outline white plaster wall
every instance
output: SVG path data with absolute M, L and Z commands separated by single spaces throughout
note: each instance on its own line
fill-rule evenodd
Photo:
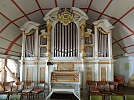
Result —
M 134 72 L 134 56 L 130 56 L 128 57 L 124 57 L 117 59 L 114 63 L 114 74 L 119 75 L 120 74 L 125 76 L 125 85 L 127 85 L 127 84 L 129 80 L 129 79 Z M 130 64 L 130 69 L 128 70 L 125 69 L 125 64 L 128 63 Z

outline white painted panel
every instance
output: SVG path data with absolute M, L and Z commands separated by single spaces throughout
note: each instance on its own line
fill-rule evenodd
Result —
M 134 6 L 134 0 L 113 0 L 109 7 L 108 8 L 105 12 L 105 14 L 118 18 L 119 18 L 125 14 L 128 10 Z
M 113 37 L 118 40 L 119 40 L 129 35 L 130 34 L 132 34 L 127 28 L 123 26 L 119 23 L 118 23 L 114 25 L 116 27 L 114 28 L 112 34 L 113 32 Z
M 134 52 L 134 46 L 127 48 L 126 49 L 127 53 L 129 53 Z
M 87 15 L 89 16 L 89 19 L 88 19 L 90 23 L 94 23 L 92 22 L 96 21 L 100 14 L 97 13 L 90 10 L 89 10 Z
M 100 12 L 102 12 L 105 8 L 107 5 L 109 1 L 110 0 L 93 0 L 92 5 L 91 3 L 91 8 Z
M 88 8 L 88 6 L 91 0 L 75 0 L 74 7 L 83 8 Z
M 72 6 L 72 0 L 57 0 L 57 3 L 58 7 L 63 8 L 71 8 Z
M 1 1 L 0 2 L 1 2 L 0 5 L 0 12 L 1 12 L 7 17 L 12 20 L 13 20 L 23 15 L 21 11 L 17 8 L 11 0 L 3 0 Z M 22 0 L 20 0 L 20 1 L 21 1 Z
M 44 23 L 43 18 L 43 16 L 39 10 L 38 12 L 36 12 L 28 16 L 32 21 L 40 24 Z
M 55 7 L 55 3 L 54 0 L 38 0 L 39 4 L 40 4 L 41 8 L 54 8 Z
M 0 16 L 0 30 L 2 30 L 9 22 L 9 20 L 8 20 L 1 15 Z
M 121 21 L 126 25 L 132 30 L 134 31 L 134 10 L 132 11 L 125 16 Z
M 39 9 L 39 8 L 35 0 L 15 0 L 15 1 L 22 10 L 22 11 L 26 13 L 26 14 L 35 10 Z
M 132 44 L 133 42 L 134 44 L 134 35 L 131 36 L 127 38 L 123 39 L 124 40 L 119 42 L 119 43 L 124 46 L 127 46 Z

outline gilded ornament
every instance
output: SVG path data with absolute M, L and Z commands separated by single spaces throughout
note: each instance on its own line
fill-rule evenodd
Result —
M 74 19 L 74 18 L 73 14 L 67 11 L 67 9 L 65 9 L 64 12 L 58 14 L 57 16 L 58 22 L 59 20 L 62 24 L 63 22 L 63 26 L 64 24 L 65 26 L 72 22 Z
M 27 33 L 23 32 L 25 35 L 29 35 L 33 34 L 36 30 L 37 29 L 31 29 L 30 32 Z
M 88 46 L 93 48 L 95 46 L 92 44 L 85 44 L 85 47 L 89 47 Z
M 46 58 L 49 59 L 50 59 L 50 54 L 48 54 L 50 53 L 46 54 Z
M 51 30 L 52 27 L 53 26 L 49 24 L 45 26 L 48 28 L 46 29 Z
M 81 27 L 81 29 L 84 29 L 86 25 L 84 24 L 82 24 Z
M 41 45 L 38 47 L 42 48 L 46 48 L 46 45 Z
M 86 56 L 86 54 L 84 52 L 81 57 L 83 60 Z
M 103 34 L 109 34 L 111 32 L 107 32 L 103 30 L 103 29 L 99 27 L 98 29 L 97 27 L 98 31 L 99 31 Z
M 85 32 L 85 37 L 89 37 L 93 34 L 87 32 Z
M 39 36 L 42 36 L 43 38 L 47 38 L 47 33 L 44 33 Z

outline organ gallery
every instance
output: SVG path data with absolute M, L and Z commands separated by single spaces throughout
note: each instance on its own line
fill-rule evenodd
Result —
M 44 22 L 46 25 L 44 29 L 40 29 L 40 24 L 36 22 L 29 21 L 25 22 L 21 28 L 23 35 L 22 43 L 21 70 L 21 81 L 33 81 L 36 83 L 44 82 L 48 84 L 50 93 L 51 93 L 51 89 L 55 86 L 68 86 L 75 87 L 75 91 L 77 91 L 75 95 L 79 98 L 80 94 L 80 90 L 83 91 L 86 89 L 86 81 L 114 81 L 113 74 L 113 62 L 114 62 L 112 54 L 112 31 L 113 27 L 107 19 L 103 19 L 92 22 L 93 24 L 92 28 L 89 29 L 86 22 L 90 20 L 90 16 L 87 16 L 85 12 L 78 8 L 73 7 L 70 9 L 61 9 L 58 7 L 54 8 L 47 13 L 44 18 Z

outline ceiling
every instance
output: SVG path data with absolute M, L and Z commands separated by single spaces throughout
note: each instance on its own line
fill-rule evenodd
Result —
M 43 18 L 48 11 L 55 7 L 66 8 L 76 7 L 81 9 L 82 10 L 89 16 L 89 20 L 87 22 L 88 27 L 92 29 L 92 22 L 103 18 L 107 18 L 110 22 L 115 27 L 112 32 L 112 36 L 113 56 L 117 57 L 123 54 L 134 54 L 134 0 L 0 0 L 0 54 L 5 55 L 10 55 L 14 56 L 19 57 L 21 56 L 22 42 L 22 32 L 19 28 L 27 21 L 33 21 L 39 23 L 43 26 L 45 27 L 45 23 L 43 19 Z

